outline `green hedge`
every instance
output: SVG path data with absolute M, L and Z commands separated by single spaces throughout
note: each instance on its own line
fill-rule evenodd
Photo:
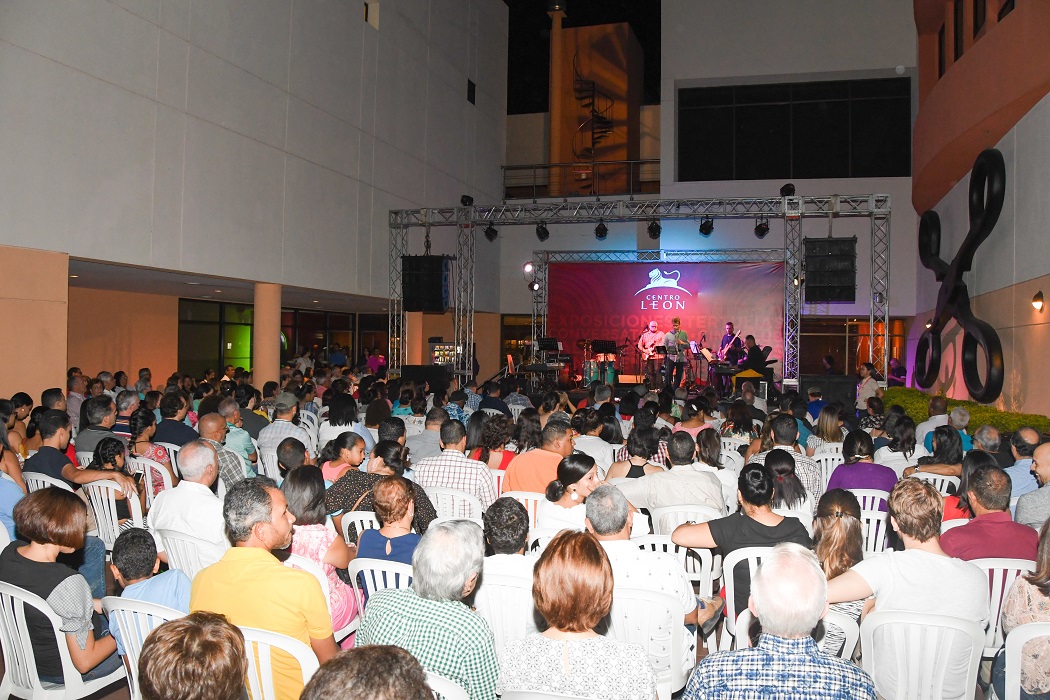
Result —
M 972 401 L 957 400 L 948 398 L 948 411 L 958 406 L 966 408 L 970 414 L 970 432 L 982 425 L 990 425 L 999 429 L 1002 434 L 1011 433 L 1024 426 L 1030 426 L 1043 433 L 1050 433 L 1050 419 L 1045 415 L 1017 413 L 1001 411 L 991 405 L 980 404 Z M 916 389 L 904 388 L 890 388 L 885 390 L 883 400 L 886 406 L 897 404 L 901 405 L 916 424 L 929 419 L 928 406 L 931 395 Z

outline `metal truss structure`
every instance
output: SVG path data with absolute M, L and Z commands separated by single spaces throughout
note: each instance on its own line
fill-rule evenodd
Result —
M 753 249 L 708 251 L 662 250 L 591 252 L 581 251 L 538 251 L 534 253 L 534 278 L 540 285 L 533 298 L 532 327 L 533 339 L 545 334 L 547 310 L 547 262 L 785 262 L 785 343 L 783 380 L 786 386 L 798 387 L 800 327 L 804 284 L 802 265 L 802 220 L 808 218 L 843 218 L 866 217 L 871 220 L 871 297 L 869 317 L 870 362 L 886 377 L 889 327 L 890 196 L 878 194 L 806 197 L 564 201 L 390 211 L 390 284 L 388 312 L 390 325 L 388 369 L 396 377 L 407 360 L 403 336 L 405 324 L 401 282 L 401 256 L 407 253 L 407 229 L 458 226 L 456 261 L 454 267 L 454 333 L 462 355 L 457 371 L 470 373 L 473 363 L 475 227 L 484 226 L 647 221 L 654 219 L 722 219 L 777 218 L 785 220 L 785 249 Z

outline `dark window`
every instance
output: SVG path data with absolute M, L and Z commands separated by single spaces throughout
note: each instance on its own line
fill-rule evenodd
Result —
M 953 32 L 954 60 L 958 61 L 961 57 L 963 53 L 964 43 L 964 4 L 963 0 L 954 0 L 953 16 Z
M 1001 21 L 1014 9 L 1015 5 L 1015 0 L 1005 0 L 1002 4 L 998 13 L 998 20 Z
M 983 27 L 985 22 L 986 14 L 986 0 L 973 0 L 973 34 L 975 38 Z
M 911 86 L 909 77 L 851 81 L 835 81 L 681 89 L 678 94 L 678 180 L 685 181 L 892 176 L 910 175 Z
M 938 78 L 943 77 L 946 67 L 946 44 L 945 39 L 946 29 L 943 23 L 938 33 Z
M 468 101 L 472 104 L 476 104 L 476 84 L 472 80 L 468 79 L 467 90 L 467 97 Z

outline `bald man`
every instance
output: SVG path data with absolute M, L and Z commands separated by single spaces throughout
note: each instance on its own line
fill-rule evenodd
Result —
M 218 457 L 219 477 L 227 490 L 243 479 L 256 476 L 238 454 L 224 447 L 223 443 L 228 429 L 225 417 L 218 413 L 210 413 L 201 417 L 198 424 L 200 437 L 214 447 Z
M 1025 426 L 1018 429 L 1010 438 L 1011 452 L 1015 462 L 1004 470 L 1010 476 L 1012 487 L 1011 498 L 1016 498 L 1036 490 L 1040 486 L 1032 472 L 1033 455 L 1040 442 L 1040 435 L 1034 428 Z

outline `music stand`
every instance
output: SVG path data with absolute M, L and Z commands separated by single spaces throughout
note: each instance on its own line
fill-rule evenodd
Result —
M 592 340 L 592 351 L 597 354 L 615 354 L 617 351 L 617 346 L 615 341 L 609 340 Z
M 537 350 L 543 352 L 558 351 L 559 347 L 559 343 L 557 339 L 553 337 L 543 337 L 537 338 L 536 342 Z

